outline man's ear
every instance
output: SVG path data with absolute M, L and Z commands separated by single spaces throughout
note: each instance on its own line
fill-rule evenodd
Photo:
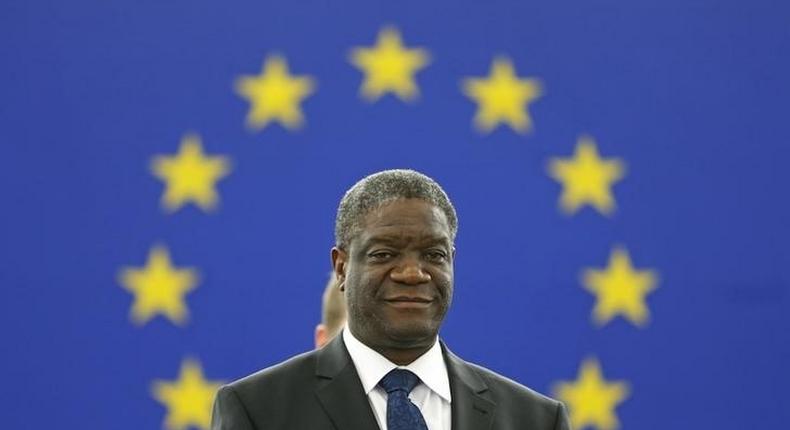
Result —
M 337 282 L 341 291 L 345 291 L 345 286 L 346 268 L 348 260 L 348 254 L 343 250 L 337 247 L 333 247 L 331 251 L 331 257 L 333 270 L 337 280 Z
M 328 331 L 326 327 L 322 324 L 318 324 L 315 329 L 315 348 L 317 349 L 323 347 L 327 343 L 328 339 Z

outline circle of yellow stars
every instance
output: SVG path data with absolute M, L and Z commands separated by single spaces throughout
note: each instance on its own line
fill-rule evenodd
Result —
M 535 129 L 529 107 L 544 95 L 545 89 L 540 78 L 519 76 L 511 58 L 496 55 L 490 64 L 488 76 L 467 76 L 461 80 L 460 92 L 477 105 L 471 124 L 484 136 L 501 126 L 509 127 L 513 132 L 524 135 Z M 191 203 L 206 213 L 216 212 L 220 199 L 216 184 L 231 173 L 232 165 L 228 156 L 204 154 L 201 137 L 195 133 L 187 133 L 182 139 L 177 154 L 152 156 L 150 173 L 165 184 L 159 203 L 166 214 L 172 214 Z M 275 123 L 294 132 L 307 123 L 301 105 L 318 90 L 313 76 L 292 74 L 285 56 L 275 54 L 266 56 L 260 74 L 239 76 L 234 83 L 235 93 L 249 103 L 245 126 L 252 131 L 261 131 Z M 398 28 L 387 26 L 379 30 L 374 46 L 356 46 L 349 51 L 348 62 L 363 74 L 358 94 L 365 101 L 374 103 L 389 94 L 405 102 L 414 103 L 421 97 L 416 75 L 428 67 L 432 59 L 427 48 L 406 46 Z M 174 267 L 165 245 L 155 245 L 150 250 L 145 266 L 137 268 L 126 267 L 119 271 L 118 283 L 135 297 L 128 315 L 135 326 L 143 326 L 159 315 L 180 327 L 190 320 L 185 296 L 199 285 L 197 269 Z M 611 217 L 617 208 L 613 185 L 625 178 L 626 166 L 622 159 L 601 157 L 594 138 L 584 135 L 579 137 L 573 154 L 570 158 L 552 157 L 547 162 L 547 175 L 562 186 L 557 206 L 564 215 L 573 216 L 588 205 L 603 216 Z M 581 286 L 596 297 L 590 319 L 599 328 L 619 316 L 637 327 L 645 328 L 650 316 L 645 297 L 657 287 L 657 274 L 652 270 L 636 270 L 625 247 L 617 246 L 611 252 L 607 268 L 585 268 L 580 275 Z M 567 404 L 573 428 L 593 427 L 601 430 L 615 430 L 620 426 L 614 409 L 630 395 L 630 388 L 625 381 L 606 382 L 598 359 L 588 358 L 581 363 L 576 381 L 557 382 L 554 387 L 555 396 Z M 209 430 L 213 397 L 221 382 L 207 380 L 197 359 L 187 359 L 182 362 L 179 378 L 174 381 L 155 381 L 152 385 L 152 396 L 168 409 L 163 424 L 167 430 L 184 430 L 191 427 Z

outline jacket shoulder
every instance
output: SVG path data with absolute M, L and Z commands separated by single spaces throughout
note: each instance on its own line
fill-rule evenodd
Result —
M 297 355 L 275 365 L 265 368 L 247 376 L 241 378 L 226 385 L 236 392 L 245 403 L 249 400 L 257 401 L 264 398 L 283 396 L 284 392 L 308 388 L 314 380 L 316 361 L 316 350 Z
M 495 414 L 500 425 L 505 424 L 503 428 L 508 428 L 507 425 L 517 423 L 528 428 L 563 429 L 568 429 L 567 415 L 563 404 L 558 401 L 500 374 L 479 365 L 471 363 L 465 364 L 483 380 L 488 388 L 487 396 L 497 405 Z
M 215 400 L 212 429 L 228 430 L 247 429 L 322 429 L 324 424 L 320 419 L 323 415 L 313 393 L 316 388 L 316 369 L 317 353 L 312 351 L 298 355 L 278 364 L 266 368 L 225 385 L 221 387 Z
M 528 401 L 555 407 L 559 402 L 524 385 L 489 369 L 473 363 L 467 363 L 487 384 L 492 391 L 498 391 L 518 397 Z

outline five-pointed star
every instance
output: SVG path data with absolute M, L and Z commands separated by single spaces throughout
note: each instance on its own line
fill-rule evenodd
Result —
M 506 58 L 495 58 L 492 64 L 489 76 L 485 78 L 468 78 L 463 81 L 463 93 L 478 103 L 477 113 L 474 118 L 474 122 L 478 129 L 484 132 L 490 132 L 500 123 L 506 123 L 514 130 L 520 133 L 525 133 L 532 128 L 532 121 L 528 112 L 527 106 L 542 95 L 542 86 L 539 80 L 531 78 L 520 79 L 515 73 L 511 61 Z
M 550 161 L 548 167 L 549 175 L 563 185 L 563 190 L 559 202 L 563 211 L 568 214 L 574 214 L 583 204 L 588 204 L 596 208 L 601 214 L 608 215 L 615 209 L 615 201 L 611 191 L 611 186 L 625 176 L 625 164 L 618 159 L 603 159 L 599 157 L 594 140 L 589 137 L 583 136 L 578 139 L 573 157 L 568 159 L 555 158 Z
M 208 430 L 210 425 L 212 405 L 216 392 L 221 385 L 222 381 L 207 381 L 204 377 L 200 364 L 192 360 L 185 360 L 182 364 L 178 380 L 170 382 L 166 381 L 155 381 L 153 385 L 153 396 L 168 409 L 164 423 L 164 427 L 169 430 L 184 430 L 191 426 L 201 429 Z
M 119 281 L 123 288 L 131 292 L 135 297 L 130 313 L 132 321 L 137 324 L 144 324 L 158 314 L 168 317 L 174 324 L 183 325 L 188 319 L 188 311 L 184 299 L 185 294 L 196 287 L 198 280 L 197 271 L 191 268 L 179 269 L 172 266 L 167 249 L 163 246 L 155 246 L 151 249 L 145 268 L 125 268 L 120 272 Z
M 384 28 L 379 33 L 376 46 L 371 48 L 356 48 L 351 51 L 351 63 L 364 72 L 365 77 L 360 90 L 362 95 L 370 101 L 375 101 L 388 91 L 397 95 L 401 100 L 408 101 L 414 100 L 419 94 L 419 90 L 414 80 L 414 74 L 419 70 L 425 67 L 429 61 L 429 55 L 427 51 L 419 48 L 404 49 L 399 32 L 393 28 Z
M 556 385 L 555 390 L 555 396 L 567 405 L 572 428 L 579 430 L 587 426 L 595 427 L 599 430 L 616 430 L 619 426 L 619 422 L 614 410 L 616 406 L 629 396 L 629 388 L 627 383 L 620 381 L 609 383 L 604 379 L 598 361 L 594 359 L 586 359 L 579 370 L 578 379 L 574 382 L 563 382 Z
M 188 202 L 193 202 L 206 212 L 213 209 L 217 206 L 218 195 L 215 189 L 215 184 L 230 172 L 230 163 L 226 157 L 220 156 L 210 157 L 203 154 L 200 137 L 196 135 L 186 135 L 182 139 L 179 151 L 175 156 L 155 156 L 151 164 L 152 174 L 166 183 L 166 188 L 161 200 L 163 207 L 169 212 L 174 212 Z
M 249 127 L 258 130 L 263 128 L 272 121 L 277 121 L 284 126 L 290 129 L 298 128 L 303 124 L 304 120 L 300 107 L 300 102 L 314 92 L 315 84 L 313 79 L 308 76 L 290 76 L 286 60 L 279 56 L 275 55 L 266 58 L 261 74 L 257 76 L 243 76 L 237 79 L 235 87 L 238 94 L 247 99 L 251 105 L 246 121 Z
M 605 270 L 588 269 L 584 271 L 582 278 L 583 287 L 596 296 L 596 304 L 593 310 L 593 319 L 599 326 L 605 324 L 617 315 L 621 315 L 637 326 L 642 326 L 648 321 L 649 311 L 645 302 L 646 295 L 656 288 L 657 276 L 652 270 L 637 271 L 633 267 L 626 249 L 616 248 L 611 253 L 608 266 Z

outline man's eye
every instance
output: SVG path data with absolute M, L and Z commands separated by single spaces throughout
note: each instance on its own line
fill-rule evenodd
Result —
M 368 257 L 373 260 L 379 261 L 386 260 L 393 257 L 394 255 L 395 254 L 389 251 L 376 251 L 368 254 Z
M 445 261 L 447 257 L 446 253 L 445 253 L 441 251 L 428 251 L 425 255 L 428 260 L 434 262 L 441 262 Z

